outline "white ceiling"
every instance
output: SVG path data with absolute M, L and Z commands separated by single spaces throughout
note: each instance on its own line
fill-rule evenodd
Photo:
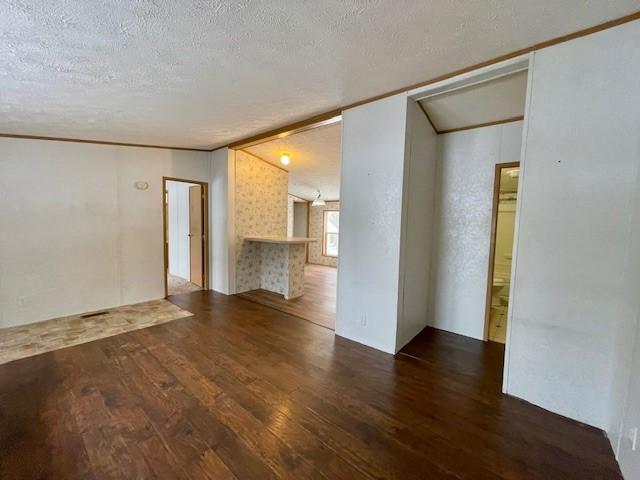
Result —
M 341 148 L 341 124 L 336 124 L 317 128 L 283 138 L 274 140 L 243 149 L 244 150 L 289 171 L 289 193 L 307 200 L 313 200 L 317 195 L 317 189 L 321 192 L 322 198 L 330 200 L 339 199 Z M 280 162 L 280 156 L 285 152 L 289 153 L 291 160 L 289 166 L 283 166 Z
M 638 10 L 638 0 L 486 0 L 425 0 L 325 0 L 316 2 L 227 0 L 136 0 L 6 0 L 0 3 L 0 132 L 195 147 L 216 146 L 465 67 Z
M 521 72 L 448 93 L 435 96 L 421 101 L 422 104 L 434 126 L 439 132 L 508 119 L 524 115 L 527 83 L 527 71 Z

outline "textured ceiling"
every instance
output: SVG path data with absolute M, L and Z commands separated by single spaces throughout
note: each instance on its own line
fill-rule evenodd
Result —
M 332 200 L 339 199 L 341 147 L 341 124 L 339 123 L 310 130 L 283 138 L 274 140 L 250 147 L 244 150 L 289 171 L 289 193 L 308 200 L 314 200 L 319 189 L 324 199 Z M 285 152 L 289 153 L 291 160 L 289 165 L 285 167 L 280 163 L 280 156 Z
M 244 137 L 462 68 L 527 46 L 637 11 L 638 0 L 484 0 L 403 0 L 326 0 L 313 2 L 228 0 L 101 0 L 5 0 L 0 3 L 0 132 L 196 147 L 219 146 Z
M 441 132 L 447 130 L 467 127 L 511 118 L 524 115 L 527 83 L 527 71 L 518 73 L 426 99 L 420 102 L 428 114 L 436 129 Z

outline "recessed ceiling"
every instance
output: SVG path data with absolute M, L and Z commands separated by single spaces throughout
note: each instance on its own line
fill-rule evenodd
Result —
M 8 0 L 0 3 L 0 132 L 190 147 L 217 147 L 242 138 L 463 68 L 562 35 L 567 34 L 637 11 L 638 0 L 603 1 L 599 0 L 488 0 L 436 0 L 425 2 L 330 0 L 316 2 L 231 0 L 225 1 L 169 1 L 94 0 L 49 2 L 38 0 Z
M 438 95 L 421 101 L 423 107 L 437 131 L 442 132 L 520 117 L 524 115 L 527 83 L 527 71 L 517 73 L 448 93 Z
M 244 150 L 288 171 L 289 175 L 289 193 L 306 200 L 313 200 L 317 195 L 318 189 L 325 200 L 339 200 L 341 148 L 341 123 L 334 124 L 313 129 L 283 138 L 270 141 L 246 148 Z M 280 163 L 280 157 L 285 152 L 290 154 L 290 165 L 284 166 Z

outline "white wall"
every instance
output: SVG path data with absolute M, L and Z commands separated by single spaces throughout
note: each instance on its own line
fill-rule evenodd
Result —
M 430 325 L 440 329 L 479 339 L 484 339 L 485 315 L 495 168 L 495 164 L 519 161 L 522 141 L 522 121 L 506 124 L 452 133 L 438 136 L 438 156 L 436 188 L 436 220 L 433 256 Z
M 635 429 L 640 429 L 640 382 L 637 373 L 640 369 L 640 329 L 639 325 L 640 319 L 640 312 L 636 312 L 635 319 L 636 324 L 635 331 L 635 335 L 632 337 L 634 341 L 632 360 L 629 365 L 630 369 L 626 384 L 626 400 L 624 403 L 625 407 L 619 428 L 619 443 L 613 443 L 614 448 L 617 447 L 618 460 L 622 471 L 625 478 L 630 479 L 640 478 L 640 430 L 634 435 L 638 435 L 636 442 L 636 451 L 632 449 L 632 440 Z
M 308 216 L 309 203 L 305 202 L 295 202 L 293 212 L 294 210 L 293 229 L 293 236 L 300 237 L 308 237 Z M 307 257 L 308 244 L 305 244 L 305 262 Z
M 168 254 L 169 260 L 169 272 L 184 279 L 190 280 L 190 253 L 189 230 L 190 226 L 189 219 L 189 187 L 195 185 L 182 182 L 172 181 L 167 181 L 166 188 L 168 195 L 168 206 L 167 211 L 169 250 Z
M 309 204 L 305 202 L 295 202 L 294 205 L 293 235 L 297 237 L 307 237 L 308 221 L 308 208 Z
M 402 200 L 402 188 L 404 176 L 405 132 L 407 109 L 407 97 L 400 94 L 344 111 L 342 119 L 342 134 L 340 248 L 340 267 L 338 271 L 336 334 L 390 353 L 395 353 L 399 287 L 400 237 Z
M 294 209 L 295 197 L 288 195 L 287 200 L 287 236 L 293 236 L 294 224 Z
M 435 186 L 437 147 L 437 135 L 416 102 L 409 100 L 407 107 L 407 132 L 405 146 L 405 161 L 403 187 L 402 216 L 402 234 L 400 248 L 400 262 L 399 309 L 395 350 L 398 351 L 427 325 L 428 318 L 432 247 L 434 235 Z
M 618 459 L 624 477 L 628 479 L 633 479 L 640 478 L 640 431 L 637 432 L 638 438 L 636 441 L 636 450 L 632 451 L 632 441 L 633 429 L 640 429 L 640 381 L 637 374 L 630 375 L 627 390 L 627 395 L 625 405 L 624 416 L 620 425 L 621 439 L 619 444 Z M 630 365 L 633 372 L 638 372 L 640 368 L 640 329 L 637 325 L 636 329 L 632 361 Z M 636 312 L 636 325 L 640 321 L 640 315 Z
M 210 236 L 211 240 L 210 259 L 211 285 L 212 289 L 225 294 L 235 294 L 235 157 L 235 151 L 225 148 L 212 151 L 211 157 L 210 200 L 209 210 L 210 214 Z
M 640 478 L 640 435 L 635 452 L 632 448 L 632 429 L 640 427 L 640 361 L 640 291 L 640 175 L 636 174 L 636 189 L 635 211 L 631 235 L 629 243 L 631 248 L 626 273 L 627 294 L 631 300 L 619 326 L 616 337 L 614 367 L 611 392 L 609 434 L 614 450 L 617 454 L 622 471 L 626 478 Z
M 640 129 L 640 22 L 634 22 L 536 52 L 534 57 L 525 154 L 521 182 L 519 231 L 507 349 L 505 388 L 507 392 L 550 410 L 601 428 L 609 427 L 611 412 L 610 384 L 615 372 L 616 333 L 628 310 L 629 294 L 625 273 L 629 257 L 632 204 L 640 152 L 638 133 Z
M 29 323 L 56 317 L 164 297 L 162 213 L 162 175 L 208 181 L 210 153 L 5 138 L 0 140 L 0 327 Z M 134 189 L 137 180 L 149 181 L 150 187 L 145 191 Z

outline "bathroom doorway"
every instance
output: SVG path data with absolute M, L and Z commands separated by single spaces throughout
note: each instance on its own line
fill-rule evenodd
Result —
M 518 183 L 520 172 L 520 162 L 497 164 L 495 169 L 493 203 L 487 294 L 485 317 L 485 339 L 491 341 L 505 344 L 511 291 L 512 251 L 513 253 L 516 210 L 518 194 Z
M 188 180 L 164 177 L 163 182 L 164 243 L 164 260 L 165 296 L 186 293 L 201 290 L 208 288 L 207 198 L 208 194 L 206 183 Z

